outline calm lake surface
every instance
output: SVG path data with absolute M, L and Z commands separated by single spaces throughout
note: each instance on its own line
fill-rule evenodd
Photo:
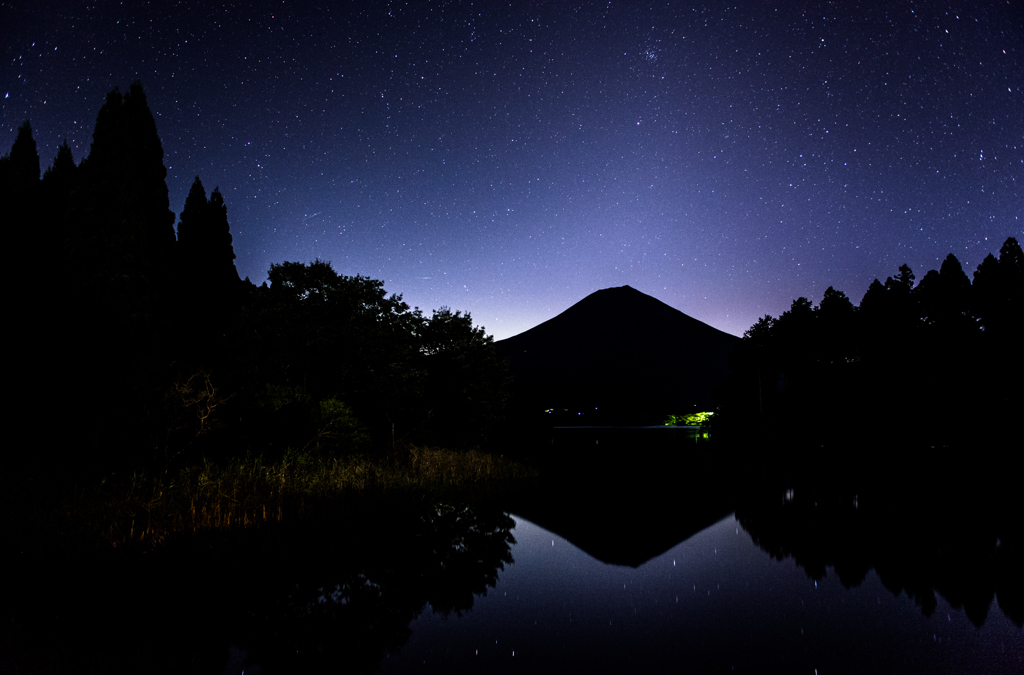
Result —
M 457 673 L 672 672 L 911 673 L 1024 673 L 1024 599 L 1021 592 L 1021 496 L 1011 471 L 996 471 L 980 450 L 966 463 L 940 468 L 915 456 L 804 456 L 786 463 L 761 453 L 740 461 L 719 457 L 712 446 L 690 431 L 573 429 L 554 432 L 541 448 L 564 460 L 546 467 L 545 480 L 528 493 L 464 501 L 371 500 L 347 505 L 330 519 L 175 543 L 156 555 L 81 557 L 10 551 L 9 583 L 0 606 L 0 672 L 294 673 L 311 672 Z
M 795 673 L 1024 673 L 1024 634 L 995 606 L 980 629 L 963 612 L 940 597 L 929 617 L 906 594 L 894 595 L 872 571 L 856 588 L 846 589 L 832 570 L 817 583 L 792 560 L 774 560 L 754 543 L 733 514 L 636 568 L 602 563 L 553 533 L 515 515 L 513 563 L 500 573 L 497 585 L 475 601 L 472 611 L 460 617 L 438 615 L 428 609 L 411 624 L 411 636 L 399 655 L 386 657 L 383 672 L 764 672 L 767 667 Z

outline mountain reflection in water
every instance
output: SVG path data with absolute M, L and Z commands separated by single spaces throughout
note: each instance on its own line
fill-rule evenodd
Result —
M 820 466 L 814 471 L 729 464 L 699 442 L 670 434 L 637 445 L 635 435 L 579 430 L 553 441 L 570 450 L 566 464 L 549 467 L 538 491 L 501 504 L 362 502 L 348 505 L 328 521 L 192 540 L 152 556 L 39 560 L 15 555 L 17 585 L 5 596 L 0 634 L 0 672 L 138 672 L 279 673 L 326 672 L 635 672 L 721 671 L 989 673 L 1024 672 L 1024 632 L 1021 627 L 1019 495 L 1007 493 L 1008 481 L 966 472 L 915 474 L 916 489 L 890 471 L 881 481 L 861 472 Z
M 385 658 L 384 673 L 435 672 L 601 672 L 775 672 L 864 673 L 1020 673 L 1024 642 L 1020 628 L 996 611 L 981 628 L 939 596 L 932 616 L 925 616 L 908 597 L 891 593 L 873 571 L 857 586 L 848 590 L 831 574 L 815 582 L 792 560 L 774 560 L 757 548 L 734 516 L 730 516 L 637 568 L 600 563 L 559 536 L 516 517 L 514 564 L 503 573 L 496 588 L 477 600 L 472 613 L 454 622 L 424 613 L 412 623 L 412 635 L 400 654 Z
M 477 600 L 471 615 L 454 622 L 423 613 L 412 625 L 412 635 L 400 654 L 385 658 L 384 672 L 652 672 L 987 673 L 1024 672 L 1021 596 L 1020 496 L 1011 478 L 983 465 L 944 467 L 889 455 L 854 463 L 850 457 L 802 457 L 793 462 L 730 461 L 716 456 L 711 447 L 663 434 L 654 445 L 621 430 L 579 429 L 557 431 L 551 442 L 568 460 L 548 469 L 557 477 L 542 496 L 516 510 L 514 564 L 503 572 L 495 589 Z

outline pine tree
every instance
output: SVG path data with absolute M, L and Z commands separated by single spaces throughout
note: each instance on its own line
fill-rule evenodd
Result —
M 44 241 L 42 222 L 38 215 L 40 176 L 40 162 L 30 122 L 26 121 L 21 126 L 9 154 L 0 158 L 0 202 L 3 206 L 5 222 L 5 237 L 11 251 L 37 254 L 45 250 L 40 246 Z M 28 257 L 23 255 L 16 260 L 15 268 L 28 267 Z M 15 273 L 19 279 L 28 270 L 16 269 Z
M 113 302 L 121 305 L 121 311 L 151 311 L 141 307 L 163 302 L 174 248 L 174 214 L 170 211 L 162 147 L 141 86 L 137 81 L 123 97 L 116 88 L 109 93 L 98 115 L 89 154 L 80 167 L 83 183 L 82 198 L 76 206 L 73 251 L 75 273 L 97 292 L 108 293 Z
M 221 312 L 226 309 L 225 304 L 231 304 L 239 289 L 240 280 L 233 262 L 235 258 L 227 215 L 227 209 L 219 189 L 215 189 L 208 201 L 203 185 L 197 175 L 182 210 L 178 231 L 179 281 L 189 297 L 185 303 L 203 305 L 202 313 Z
M 22 222 L 31 212 L 36 200 L 40 181 L 40 162 L 30 122 L 26 121 L 20 126 L 10 153 L 0 158 L 0 197 L 10 223 L 19 223 L 19 234 L 24 236 L 32 224 Z M 16 244 L 25 244 L 21 241 L 15 241 Z
M 14 192 L 30 188 L 40 180 L 40 161 L 30 122 L 26 120 L 19 128 L 18 133 L 9 154 L 0 158 L 0 181 L 3 185 L 5 191 Z
M 239 283 L 238 273 L 234 263 L 236 256 L 233 250 L 232 241 L 227 215 L 227 208 L 219 189 L 215 187 L 207 207 L 209 215 L 205 252 L 206 251 L 205 261 L 215 284 L 225 292 L 232 292 Z
M 199 272 L 199 262 L 202 238 L 208 209 L 208 202 L 205 190 L 198 175 L 194 181 L 181 212 L 177 232 L 177 245 L 179 264 L 179 274 L 181 282 L 188 285 L 193 284 L 196 276 Z
M 145 437 L 157 431 L 172 362 L 176 325 L 172 319 L 172 266 L 174 251 L 174 214 L 170 211 L 162 147 L 142 87 L 136 81 L 125 96 L 115 89 L 109 93 L 98 113 L 88 156 L 75 169 L 69 152 L 60 152 L 46 183 L 56 191 L 62 175 L 72 177 L 64 219 L 67 233 L 60 273 L 63 284 L 56 296 L 62 301 L 60 321 L 75 328 L 75 339 L 64 345 L 59 355 L 61 370 L 68 381 L 89 384 L 88 397 L 79 403 L 68 428 L 80 429 L 87 440 L 91 433 L 98 454 L 87 462 L 119 464 L 136 461 L 146 449 Z M 110 411 L 116 411 L 117 424 L 112 422 Z
M 68 212 L 77 186 L 78 168 L 75 164 L 71 150 L 66 140 L 58 148 L 57 154 L 52 165 L 46 169 L 42 181 L 42 204 L 46 214 L 45 218 L 46 222 L 45 228 L 52 239 L 59 243 L 61 254 L 58 259 L 62 266 L 66 264 L 65 253 L 65 242 L 69 233 Z

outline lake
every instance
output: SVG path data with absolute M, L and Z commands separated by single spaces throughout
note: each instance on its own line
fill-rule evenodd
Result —
M 515 517 L 513 556 L 515 563 L 502 572 L 495 587 L 477 599 L 471 612 L 457 618 L 426 611 L 411 624 L 411 636 L 399 655 L 385 658 L 383 672 L 763 672 L 767 669 L 798 673 L 1014 673 L 1024 669 L 1024 634 L 995 606 L 980 629 L 959 609 L 940 597 L 929 617 L 906 594 L 894 595 L 872 571 L 856 588 L 846 589 L 831 569 L 821 581 L 815 581 L 793 560 L 775 560 L 757 546 L 732 514 L 637 568 L 602 563 L 560 537 L 524 519 Z
M 1008 477 L 974 456 L 971 466 L 925 467 L 918 457 L 808 457 L 785 461 L 766 455 L 724 458 L 693 433 L 577 429 L 555 432 L 545 446 L 564 460 L 546 466 L 546 481 L 527 493 L 472 501 L 364 500 L 348 504 L 328 520 L 188 540 L 149 556 L 35 556 L 32 552 L 14 551 L 0 635 L 0 672 L 184 672 L 235 673 L 322 672 L 609 672 L 980 673 L 1024 673 L 1019 495 Z

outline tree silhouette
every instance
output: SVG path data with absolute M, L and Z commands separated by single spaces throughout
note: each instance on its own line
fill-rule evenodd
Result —
M 872 430 L 890 438 L 932 443 L 962 441 L 978 430 L 970 426 L 947 424 L 954 411 L 971 409 L 989 438 L 998 439 L 1021 400 L 1020 389 L 1006 384 L 1024 378 L 1021 360 L 1008 357 L 1015 353 L 1024 314 L 1024 256 L 1015 238 L 1005 240 L 998 259 L 989 254 L 979 266 L 972 285 L 956 256 L 949 254 L 938 270 L 930 270 L 915 288 L 913 271 L 905 264 L 883 283 L 874 279 L 857 308 L 840 292 L 829 286 L 816 309 L 807 298 L 798 298 L 777 320 L 766 315 L 747 331 L 732 357 L 733 373 L 720 392 L 724 407 L 719 419 L 734 429 L 746 420 L 801 419 L 799 426 L 787 437 L 850 442 L 857 436 L 846 427 L 853 420 L 852 411 L 875 409 L 881 400 L 887 403 L 870 417 Z
M 388 296 L 379 280 L 337 274 L 327 262 L 273 264 L 263 288 L 239 281 L 224 197 L 217 188 L 208 197 L 199 176 L 193 181 L 176 233 L 168 196 L 162 146 L 141 84 L 135 81 L 124 95 L 116 88 L 108 93 L 98 113 L 88 154 L 78 166 L 66 140 L 43 177 L 30 123 L 23 124 L 9 153 L 0 158 L 0 192 L 9 216 L 9 238 L 17 251 L 47 252 L 54 264 L 14 301 L 38 316 L 20 336 L 35 368 L 31 400 L 87 382 L 88 391 L 64 412 L 63 437 L 54 441 L 71 476 L 90 465 L 101 471 L 166 459 L 178 451 L 182 409 L 191 415 L 192 383 L 204 381 L 238 420 L 298 409 L 299 445 L 353 446 L 339 430 L 371 429 L 379 446 L 394 447 L 395 434 L 438 432 L 444 423 L 469 415 L 474 422 L 462 425 L 465 437 L 476 437 L 502 406 L 505 376 L 490 339 L 463 314 L 441 309 L 429 321 L 395 295 Z M 25 268 L 18 278 L 28 278 L 28 255 L 15 262 Z M 436 413 L 432 424 L 422 425 L 429 410 Z M 67 326 L 74 326 L 74 340 L 67 340 Z M 248 436 L 262 447 L 267 437 Z
M 970 297 L 971 284 L 959 261 L 953 254 L 948 254 L 937 273 L 929 272 L 916 290 L 924 322 L 933 329 L 947 336 L 963 333 L 970 330 L 972 322 L 970 316 Z
M 75 326 L 75 340 L 64 340 L 48 360 L 67 382 L 88 383 L 89 391 L 68 413 L 65 427 L 76 435 L 67 456 L 70 466 L 94 465 L 98 468 L 143 461 L 147 456 L 149 440 L 164 432 L 159 427 L 167 389 L 173 383 L 173 341 L 176 325 L 171 316 L 171 264 L 174 252 L 174 214 L 170 211 L 162 147 L 141 85 L 136 81 L 125 95 L 113 89 L 98 113 L 89 154 L 77 168 L 65 142 L 41 184 L 47 201 L 41 211 L 59 245 L 51 301 L 54 311 L 54 336 L 67 334 L 63 326 Z M 72 446 L 94 447 L 98 454 L 69 452 Z
M 855 358 L 853 339 L 855 324 L 855 309 L 846 294 L 829 286 L 826 290 L 820 304 L 816 309 L 816 319 L 818 324 L 819 358 L 823 365 L 834 366 L 841 366 Z
M 39 267 L 36 256 L 53 255 L 45 240 L 45 224 L 39 210 L 40 163 L 30 123 L 26 121 L 20 126 L 10 152 L 0 158 L 0 203 L 3 209 L 5 248 L 9 255 L 12 278 L 28 282 L 6 302 L 9 312 L 13 309 L 14 321 L 8 320 L 10 337 L 14 341 L 12 353 L 16 355 L 8 376 L 25 388 L 19 395 L 11 397 L 15 409 L 8 413 L 11 419 L 28 420 L 28 428 L 36 428 L 38 410 L 31 402 L 40 400 L 42 385 L 49 377 L 48 364 L 38 361 L 36 348 L 50 334 L 45 304 L 50 287 L 48 269 Z M 11 459 L 20 459 L 26 452 L 4 452 L 7 465 Z
M 201 181 L 197 175 L 190 191 L 181 214 L 178 232 L 178 248 L 182 273 L 187 278 L 193 279 L 209 292 L 219 295 L 235 291 L 239 280 L 234 263 L 235 256 L 227 216 L 227 209 L 219 189 L 215 189 L 208 201 Z
M 235 258 L 226 210 L 220 191 L 215 189 L 209 201 L 198 175 L 191 188 L 180 217 L 177 235 L 177 274 L 180 323 L 185 333 L 183 340 L 192 360 L 204 360 L 202 355 L 219 360 L 220 337 L 228 320 L 234 315 L 241 300 L 242 285 L 233 262 Z
M 150 314 L 159 310 L 155 305 L 165 302 L 174 247 L 174 214 L 170 211 L 162 147 L 140 83 L 135 81 L 123 97 L 116 88 L 110 92 L 98 114 L 89 154 L 80 166 L 83 185 L 82 196 L 70 217 L 74 224 L 71 258 L 72 274 L 93 297 L 106 297 L 115 313 Z
M 972 305 L 973 311 L 988 337 L 996 336 L 1000 339 L 1013 335 L 1019 337 L 1021 330 L 1021 316 L 1024 309 L 1024 255 L 1018 242 L 1012 236 L 1001 246 L 999 259 L 989 254 L 978 267 L 974 274 Z
M 268 286 L 258 289 L 243 308 L 238 321 L 229 332 L 229 347 L 241 380 L 255 397 L 269 385 L 301 390 L 313 406 L 330 397 L 348 404 L 383 446 L 395 427 L 399 429 L 409 420 L 410 407 L 418 395 L 421 374 L 416 365 L 418 331 L 423 319 L 418 310 L 412 311 L 399 295 L 387 296 L 380 281 L 361 276 L 338 275 L 327 262 L 318 260 L 308 264 L 289 262 L 271 265 Z
M 40 250 L 40 244 L 44 241 L 41 224 L 37 215 L 40 178 L 40 162 L 30 122 L 26 121 L 20 126 L 15 140 L 9 153 L 0 158 L 0 194 L 7 221 L 10 225 L 5 234 L 12 250 L 21 252 Z
M 59 259 L 62 265 L 66 262 L 64 256 L 63 245 L 69 234 L 67 215 L 79 179 L 78 168 L 74 161 L 71 150 L 66 139 L 58 148 L 57 154 L 52 165 L 46 169 L 42 181 L 43 206 L 46 211 L 46 219 L 47 235 L 60 244 L 61 248 Z
M 470 315 L 443 307 L 434 312 L 420 330 L 422 363 L 426 376 L 424 402 L 427 421 L 423 428 L 431 442 L 445 445 L 468 446 L 484 442 L 488 432 L 503 415 L 508 385 L 507 366 L 494 347 L 492 338 L 481 328 L 474 326 Z
M 20 190 L 29 189 L 40 180 L 40 161 L 30 122 L 26 120 L 19 128 L 16 138 L 9 153 L 0 158 L 0 178 L 5 189 L 12 194 Z

